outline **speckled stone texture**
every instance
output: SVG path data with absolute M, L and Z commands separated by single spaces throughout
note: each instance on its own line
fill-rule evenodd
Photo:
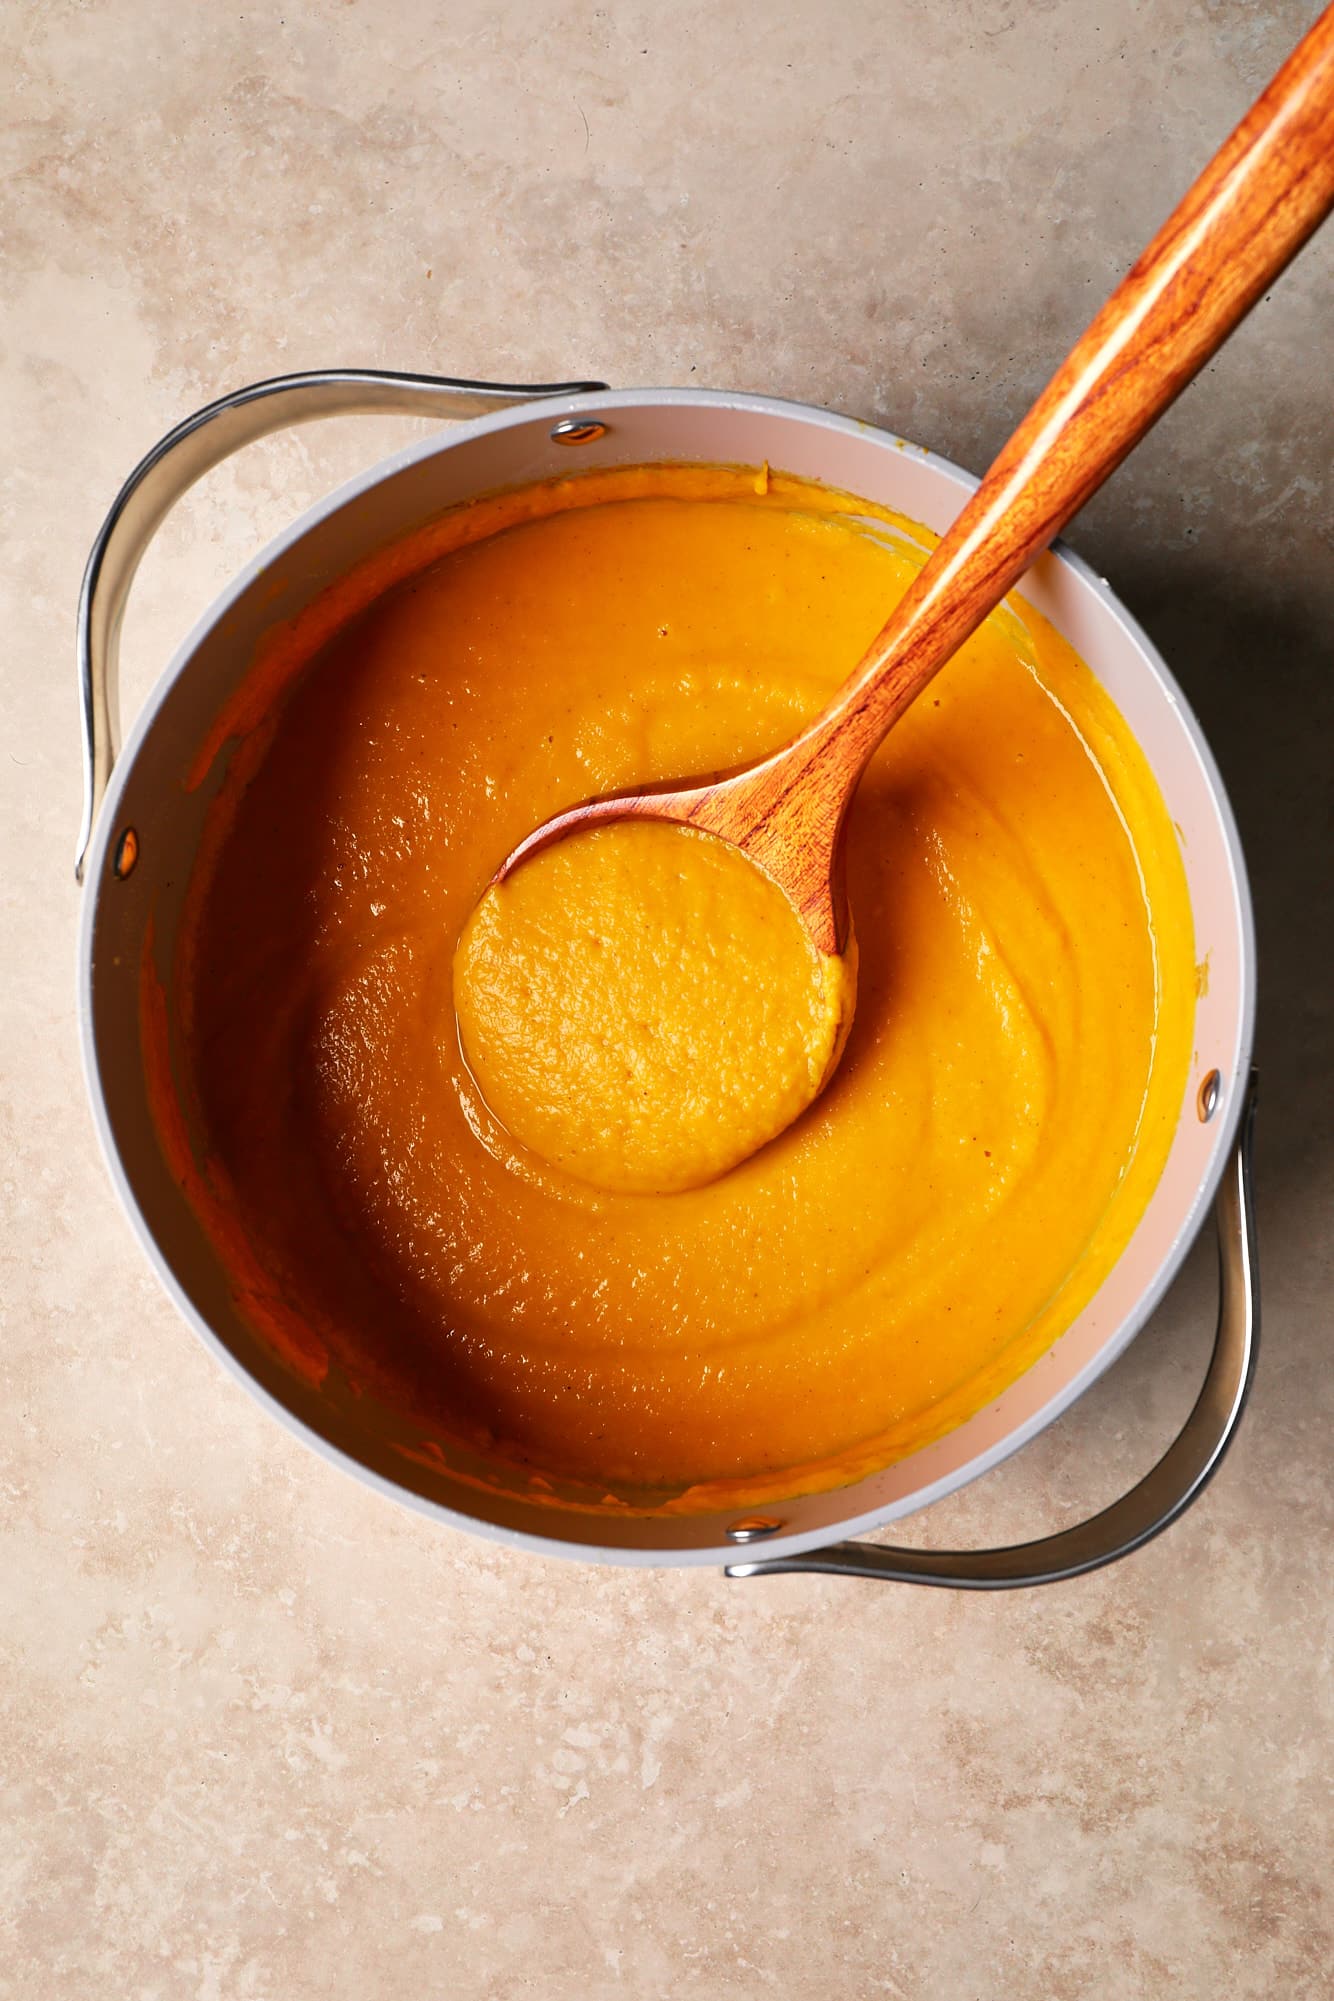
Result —
M 298 366 L 357 363 L 478 375 L 766 388 L 881 421 L 980 470 L 1076 331 L 1316 11 L 1303 0 L 767 0 L 765 5 L 289 0 L 285 9 L 159 0 L 12 0 L 3 35 L 3 624 L 0 1408 L 0 1993 L 27 2001 L 319 2001 L 374 1996 L 952 2001 L 1301 2000 L 1330 1992 L 1329 1646 L 1331 1204 L 1329 758 L 1331 743 L 1331 238 L 1319 241 L 1073 531 L 1164 648 L 1213 736 L 1250 847 L 1263 951 L 1261 1202 L 1268 1344 L 1251 1413 L 1225 1472 L 1187 1520 L 1123 1567 L 1045 1594 L 970 1597 L 811 1579 L 730 1585 L 716 1574 L 598 1571 L 497 1552 L 402 1512 L 309 1455 L 223 1377 L 156 1290 L 109 1189 L 86 1114 L 73 1022 L 73 839 L 79 803 L 71 620 L 85 551 L 121 476 L 163 429 L 228 386 Z M 1070 1417 L 998 1473 L 910 1526 L 940 1544 L 1022 1537 L 1101 1505 L 1149 1464 L 1191 1402 L 1207 1346 L 1214 1273 L 1205 1245 L 1148 1332 Z M 126 698 L 133 704 L 215 589 L 314 496 L 418 427 L 355 420 L 270 442 L 210 477 L 172 519 L 146 566 L 125 634 Z

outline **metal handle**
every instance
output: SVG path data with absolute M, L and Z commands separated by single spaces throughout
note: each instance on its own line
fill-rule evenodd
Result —
M 388 412 L 467 419 L 536 399 L 603 390 L 600 381 L 518 386 L 375 370 L 326 370 L 269 379 L 232 392 L 183 420 L 149 452 L 125 481 L 95 540 L 84 575 L 78 614 L 78 666 L 84 770 L 84 802 L 75 863 L 76 878 L 80 881 L 95 822 L 119 748 L 118 653 L 121 624 L 132 581 L 150 541 L 171 507 L 202 475 L 238 449 L 274 431 L 322 417 L 355 413 Z
M 1132 1553 L 1170 1525 L 1197 1498 L 1220 1463 L 1235 1433 L 1251 1385 L 1259 1333 L 1259 1302 L 1252 1191 L 1252 1151 L 1257 1076 L 1251 1072 L 1234 1151 L 1216 1200 L 1220 1261 L 1220 1307 L 1215 1346 L 1200 1395 L 1180 1434 L 1147 1476 L 1127 1494 L 1093 1518 L 1062 1532 L 1023 1544 L 985 1551 L 933 1551 L 848 1542 L 801 1555 L 729 1564 L 724 1573 L 731 1578 L 804 1572 L 971 1589 L 1007 1589 L 1056 1582 L 1086 1573 Z

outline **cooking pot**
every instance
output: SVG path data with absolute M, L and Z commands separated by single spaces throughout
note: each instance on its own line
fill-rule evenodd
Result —
M 984 1588 L 1055 1580 L 1123 1556 L 1173 1520 L 1201 1490 L 1235 1432 L 1252 1371 L 1258 1316 L 1249 1172 L 1255 955 L 1249 892 L 1234 820 L 1205 738 L 1162 659 L 1101 578 L 1060 546 L 1038 560 L 1021 587 L 1099 677 L 1143 747 L 1180 835 L 1201 967 L 1193 1069 L 1164 1173 L 1130 1242 L 1092 1300 L 1049 1352 L 972 1419 L 912 1455 L 837 1491 L 784 1497 L 780 1479 L 763 1513 L 688 1516 L 594 1512 L 487 1485 L 461 1455 L 432 1465 L 410 1455 L 370 1404 L 338 1399 L 292 1374 L 243 1319 L 223 1264 L 170 1171 L 155 1130 L 140 1032 L 141 979 L 147 950 L 172 1012 L 176 929 L 205 819 L 226 765 L 218 756 L 204 783 L 186 782 L 218 717 L 272 626 L 292 619 L 355 563 L 474 496 L 592 467 L 672 461 L 770 465 L 855 494 L 943 532 L 977 482 L 944 459 L 867 424 L 775 398 L 686 390 L 612 392 L 597 384 L 515 387 L 363 371 L 338 371 L 269 380 L 224 398 L 182 423 L 143 460 L 119 495 L 91 553 L 80 606 L 79 654 L 86 792 L 77 871 L 85 882 L 78 969 L 82 1047 L 97 1128 L 117 1190 L 161 1283 L 202 1339 L 268 1408 L 318 1449 L 380 1490 L 454 1526 L 534 1551 L 622 1564 L 724 1564 L 732 1576 L 798 1568 Z M 846 1542 L 929 1504 L 994 1466 L 1057 1417 L 1117 1358 L 1157 1305 L 1216 1201 L 1221 1254 L 1220 1324 L 1207 1378 L 1187 1425 L 1151 1473 L 1110 1509 L 1066 1532 L 1006 1550 L 937 1553 Z M 175 499 L 206 470 L 250 439 L 313 417 L 374 409 L 469 420 L 387 459 L 305 514 L 226 590 L 178 650 L 118 754 L 115 687 L 118 634 L 128 590 L 144 548 Z

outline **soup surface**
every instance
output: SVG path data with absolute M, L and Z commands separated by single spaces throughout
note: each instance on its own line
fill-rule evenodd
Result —
M 479 1088 L 461 1050 L 451 968 L 461 934 L 498 861 L 540 820 L 592 793 L 728 767 L 771 751 L 821 706 L 879 628 L 932 538 L 863 504 L 786 478 L 681 467 L 620 469 L 473 503 L 344 580 L 293 628 L 276 634 L 200 761 L 230 751 L 182 925 L 180 1071 L 189 1123 L 163 1133 L 254 1323 L 290 1366 L 382 1407 L 426 1457 L 460 1447 L 490 1456 L 500 1480 L 580 1496 L 590 1505 L 692 1507 L 848 1481 L 954 1427 L 1033 1363 L 1087 1302 L 1129 1238 L 1164 1164 L 1185 1087 L 1194 1005 L 1192 934 L 1184 874 L 1160 794 L 1125 725 L 1092 676 L 1050 626 L 1017 599 L 992 616 L 896 728 L 868 771 L 849 821 L 849 886 L 860 957 L 856 1013 L 842 1060 L 824 1096 L 774 1140 L 708 1185 L 672 1193 L 596 1187 L 522 1144 Z

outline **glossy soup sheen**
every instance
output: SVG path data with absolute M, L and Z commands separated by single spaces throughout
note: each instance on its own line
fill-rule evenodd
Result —
M 1017 598 L 994 615 L 897 727 L 871 767 L 850 817 L 850 894 L 860 954 L 856 1019 L 826 1093 L 778 1139 L 710 1185 L 675 1194 L 608 1193 L 553 1167 L 509 1137 L 461 1057 L 450 965 L 462 929 L 500 858 L 539 820 L 589 794 L 755 759 L 791 735 L 855 663 L 920 562 L 930 534 L 841 494 L 740 469 L 645 467 L 597 473 L 470 504 L 342 581 L 267 648 L 201 757 L 231 756 L 189 893 L 180 959 L 182 1117 L 161 1098 L 164 1141 L 234 1276 L 243 1311 L 288 1365 L 313 1382 L 337 1382 L 413 1437 L 427 1463 L 459 1447 L 492 1459 L 498 1482 L 603 1505 L 691 1510 L 851 1481 L 958 1425 L 1040 1357 L 1089 1300 L 1127 1242 L 1161 1172 L 1184 1095 L 1194 1006 L 1191 916 L 1176 840 L 1149 769 L 1108 697 L 1054 629 Z

